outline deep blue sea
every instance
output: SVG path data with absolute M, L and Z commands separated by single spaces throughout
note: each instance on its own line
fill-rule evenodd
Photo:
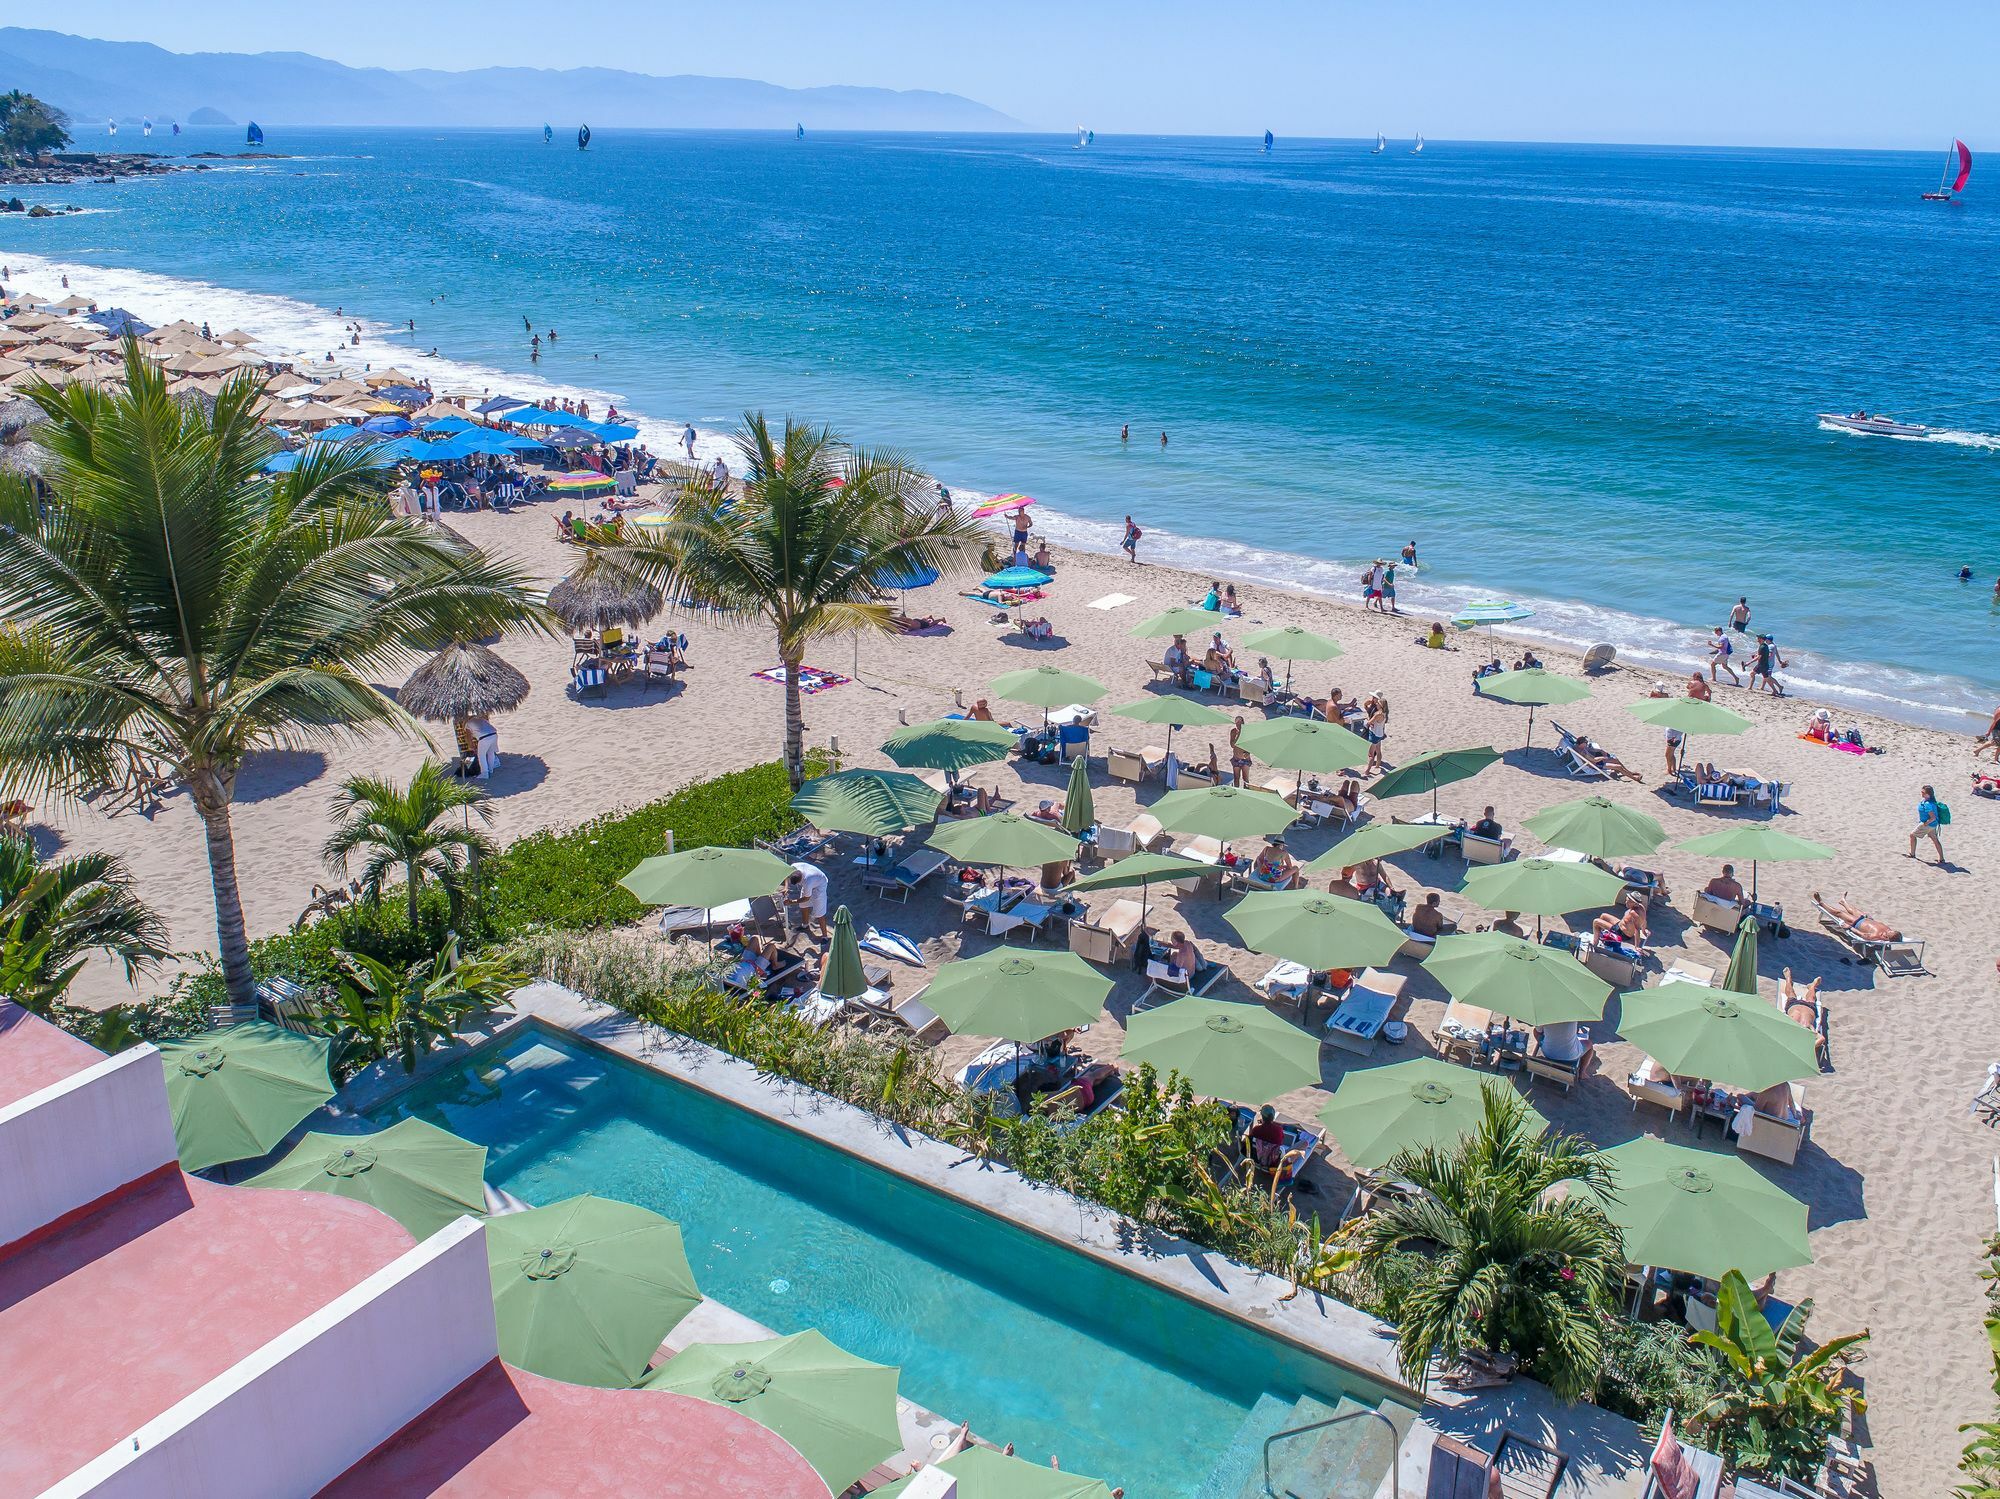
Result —
M 1956 204 L 1923 203 L 1943 154 L 1455 144 L 1371 155 L 1365 142 L 1128 138 L 905 136 L 602 132 L 580 153 L 570 123 L 545 147 L 538 131 L 266 130 L 287 161 L 58 193 L 101 212 L 42 222 L 0 217 L 0 255 L 37 291 L 47 260 L 101 268 L 79 282 L 147 314 L 173 304 L 317 356 L 333 345 L 336 307 L 367 330 L 359 357 L 426 371 L 441 388 L 528 388 L 528 378 L 617 397 L 663 449 L 684 420 L 719 435 L 750 406 L 829 423 L 861 443 L 902 448 L 958 491 L 1022 490 L 1045 501 L 1057 539 L 1109 548 L 1128 511 L 1147 528 L 1150 556 L 1352 596 L 1357 565 L 1415 538 L 1424 568 L 1403 596 L 1424 611 L 1491 594 L 1534 603 L 1530 630 L 1672 660 L 1743 593 L 1793 661 L 1792 678 L 1890 713 L 1960 722 L 2000 694 L 2000 518 L 2000 205 L 2000 167 Z M 1814 413 L 1858 407 L 1948 429 L 1932 441 L 1855 438 L 1820 428 Z M 216 129 L 140 142 L 128 126 L 119 148 L 238 150 L 240 133 Z M 532 367 L 523 318 L 561 335 Z

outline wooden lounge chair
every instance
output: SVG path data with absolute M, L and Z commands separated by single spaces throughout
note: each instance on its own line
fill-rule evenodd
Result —
M 1152 851 L 1167 837 L 1158 820 L 1150 814 L 1140 812 L 1122 827 L 1099 824 L 1097 840 L 1098 849 L 1105 858 L 1112 859 L 1134 852 Z
M 1492 1454 L 1468 1442 L 1442 1433 L 1434 1440 L 1430 1456 L 1425 1499 L 1549 1499 L 1559 1486 L 1572 1458 L 1558 1449 L 1505 1428 Z
M 1484 1055 L 1486 1039 L 1494 1030 L 1495 1018 L 1489 1009 L 1452 998 L 1431 1037 L 1441 1059 L 1472 1065 L 1480 1061 Z
M 1205 995 L 1220 978 L 1225 970 L 1221 964 L 1205 958 L 1201 966 L 1192 975 L 1157 960 L 1149 960 L 1145 970 L 1148 980 L 1148 988 L 1134 1004 L 1134 1011 L 1151 1007 L 1155 1004 L 1194 995 Z
M 1107 750 L 1106 759 L 1107 771 L 1111 779 L 1137 785 L 1156 776 L 1164 770 L 1165 751 L 1150 746 L 1139 750 L 1113 747 Z
M 949 1032 L 946 1023 L 922 1001 L 926 985 L 915 994 L 900 1000 L 884 996 L 878 999 L 880 989 L 873 989 L 855 1001 L 856 1007 L 865 1014 L 900 1025 L 918 1041 L 935 1041 Z
M 1733 936 L 1739 928 L 1743 910 L 1739 903 L 1715 896 L 1704 890 L 1696 894 L 1690 913 L 1692 920 L 1701 926 Z
M 1143 927 L 1143 907 L 1137 902 L 1121 898 L 1099 914 L 1073 920 L 1069 923 L 1068 937 L 1070 950 L 1088 962 L 1111 965 L 1129 962 Z
M 1641 1103 L 1649 1103 L 1663 1108 L 1671 1117 L 1679 1115 L 1688 1105 L 1688 1095 L 1649 1059 L 1647 1065 L 1626 1078 L 1624 1088 L 1632 1100 L 1634 1114 Z
M 1503 863 L 1513 855 L 1512 835 L 1504 835 L 1496 840 L 1473 833 L 1469 827 L 1460 833 L 1459 840 L 1462 855 L 1467 864 L 1489 865 Z

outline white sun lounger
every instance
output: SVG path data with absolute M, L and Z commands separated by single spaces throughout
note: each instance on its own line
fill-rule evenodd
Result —
M 866 871 L 863 877 L 863 887 L 887 898 L 892 897 L 906 904 L 911 894 L 950 860 L 942 851 L 924 846 L 907 854 L 892 868 Z

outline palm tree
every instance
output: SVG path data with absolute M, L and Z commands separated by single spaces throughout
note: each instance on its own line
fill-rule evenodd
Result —
M 1561 1396 L 1573 1399 L 1593 1388 L 1602 1360 L 1601 1308 L 1614 1305 L 1625 1264 L 1620 1233 L 1594 1204 L 1550 1192 L 1559 1183 L 1576 1180 L 1608 1192 L 1611 1172 L 1594 1146 L 1576 1137 L 1540 1135 L 1518 1093 L 1488 1082 L 1480 1127 L 1453 1147 L 1402 1151 L 1384 1167 L 1384 1175 L 1414 1185 L 1419 1191 L 1372 1213 L 1361 1234 L 1364 1255 L 1373 1257 L 1410 1246 L 1418 1249 L 1416 1274 L 1399 1310 L 1398 1359 L 1405 1376 L 1421 1387 L 1433 1358 L 1449 1366 L 1467 1352 L 1512 1353 Z
M 423 879 L 434 878 L 447 894 L 453 925 L 458 921 L 462 897 L 462 875 L 470 863 L 493 852 L 493 844 L 460 813 L 476 814 L 482 822 L 491 818 L 482 790 L 448 776 L 435 762 L 425 762 L 404 788 L 380 777 L 354 776 L 343 782 L 330 808 L 338 824 L 322 850 L 329 867 L 345 873 L 351 854 L 368 851 L 360 874 L 368 901 L 378 902 L 387 876 L 400 868 L 404 876 L 410 931 L 419 931 L 419 895 Z
M 204 829 L 222 970 L 232 1001 L 255 1001 L 231 826 L 231 803 L 244 756 L 257 747 L 320 744 L 377 724 L 420 735 L 416 722 L 371 682 L 369 673 L 415 655 L 410 643 L 478 637 L 516 622 L 540 620 L 526 574 L 391 512 L 380 496 L 380 461 L 352 444 L 317 444 L 288 475 L 262 474 L 272 446 L 259 418 L 260 387 L 246 375 L 227 382 L 209 409 L 167 395 L 163 374 L 126 341 L 124 390 L 38 384 L 27 393 L 47 415 L 38 438 L 51 454 L 52 501 L 44 508 L 20 480 L 0 477 L 0 607 L 20 628 L 0 638 L 0 793 L 76 797 L 112 783 L 137 757 L 160 757 L 189 792 Z
M 30 840 L 23 836 L 0 837 L 0 995 L 45 1016 L 95 950 L 121 961 L 128 981 L 169 954 L 166 925 L 135 894 L 134 882 L 121 857 L 95 852 L 43 864 Z
M 670 598 L 687 598 L 729 617 L 764 620 L 774 630 L 785 677 L 784 760 L 795 791 L 805 779 L 799 674 L 808 646 L 831 635 L 892 629 L 891 578 L 922 570 L 961 571 L 970 566 L 983 530 L 938 501 L 934 483 L 896 454 L 853 450 L 828 430 L 787 423 L 775 440 L 762 413 L 749 413 L 735 438 L 746 464 L 740 495 L 732 495 L 702 474 L 690 482 L 672 507 L 669 523 L 621 553 L 623 563 L 655 583 Z

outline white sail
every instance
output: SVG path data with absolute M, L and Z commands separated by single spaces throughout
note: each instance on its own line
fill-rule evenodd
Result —
M 1376 146 L 1371 154 L 1382 154 L 1386 149 L 1386 136 L 1378 131 L 1377 142 Z
M 1424 140 L 1419 132 L 1415 139 L 1411 154 L 1421 154 L 1424 148 Z

